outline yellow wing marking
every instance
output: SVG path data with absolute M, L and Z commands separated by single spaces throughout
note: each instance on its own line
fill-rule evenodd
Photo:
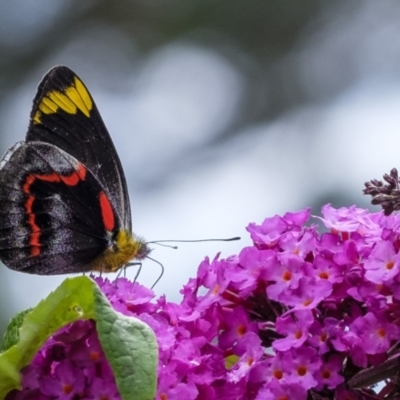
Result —
M 44 113 L 48 114 L 57 112 L 58 107 L 56 103 L 53 102 L 51 98 L 45 97 L 44 97 L 40 105 L 39 104 L 39 109 Z
M 40 124 L 41 122 L 41 113 L 40 111 L 36 111 L 36 112 L 33 118 L 33 122 L 36 124 Z
M 90 96 L 88 92 L 82 82 L 81 82 L 76 76 L 74 80 L 75 82 L 75 86 L 88 111 L 90 112 L 92 110 L 93 104 Z
M 67 113 L 72 115 L 76 114 L 78 109 L 87 117 L 89 118 L 93 105 L 90 95 L 81 81 L 76 76 L 73 83 L 62 92 L 54 90 L 47 93 L 41 99 L 36 112 L 33 117 L 33 122 L 40 125 L 42 114 L 50 114 L 57 113 L 59 109 L 60 109 Z
M 59 92 L 50 92 L 48 96 L 57 106 L 66 112 L 70 114 L 76 114 L 77 108 L 76 104 L 74 104 L 74 102 L 70 100 L 69 96 Z M 44 98 L 43 101 L 45 100 Z

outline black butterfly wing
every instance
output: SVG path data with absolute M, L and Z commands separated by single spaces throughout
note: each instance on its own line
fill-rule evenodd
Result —
M 102 185 L 91 172 L 80 162 L 57 147 L 44 142 L 19 142 L 7 152 L 0 166 L 0 258 L 9 268 L 23 272 L 47 275 L 80 272 L 91 270 L 94 262 L 110 245 L 110 234 L 106 231 L 118 232 L 120 228 L 113 209 L 106 207 L 106 214 L 102 205 L 105 194 Z
M 63 150 L 85 165 L 96 177 L 104 188 L 121 220 L 121 224 L 127 231 L 131 233 L 131 215 L 129 198 L 126 181 L 122 166 L 114 145 L 91 95 L 81 80 L 75 73 L 65 66 L 56 66 L 45 75 L 40 83 L 34 100 L 28 132 L 26 138 L 26 142 L 37 141 L 51 144 Z

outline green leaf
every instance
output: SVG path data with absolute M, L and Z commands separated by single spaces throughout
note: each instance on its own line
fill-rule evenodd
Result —
M 121 396 L 123 400 L 149 400 L 154 398 L 156 394 L 158 350 L 156 338 L 153 332 L 148 325 L 135 318 L 127 317 L 115 311 L 100 290 L 95 290 L 95 315 L 97 331 L 104 351 L 114 373 L 118 388 Z
M 4 339 L 3 347 L 5 351 L 0 354 L 0 399 L 5 397 L 8 392 L 21 387 L 19 370 L 28 365 L 47 339 L 64 326 L 79 319 L 95 319 L 100 341 L 114 374 L 122 400 L 143 400 L 154 399 L 156 392 L 158 351 L 156 337 L 148 325 L 133 317 L 127 317 L 113 310 L 107 299 L 93 280 L 84 276 L 66 279 L 59 287 L 33 309 L 17 314 L 11 321 Z
M 10 334 L 10 340 L 9 344 L 16 343 L 0 354 L 0 398 L 4 398 L 9 391 L 20 388 L 20 376 L 19 372 L 24 366 L 28 365 L 41 347 L 48 338 L 50 336 L 62 327 L 78 319 L 89 319 L 94 317 L 94 311 L 93 306 L 94 302 L 93 293 L 93 288 L 95 284 L 90 278 L 83 276 L 65 279 L 60 286 L 45 299 L 40 302 L 35 308 L 25 314 L 24 317 L 16 315 L 11 323 L 15 325 L 8 328 L 8 332 L 14 328 L 18 329 L 18 324 L 21 323 L 19 327 L 19 341 L 15 343 L 18 334 Z
M 4 335 L 2 345 L 0 351 L 1 352 L 5 351 L 14 345 L 19 341 L 19 329 L 21 326 L 26 314 L 32 310 L 31 308 L 20 312 L 15 315 L 11 320 Z

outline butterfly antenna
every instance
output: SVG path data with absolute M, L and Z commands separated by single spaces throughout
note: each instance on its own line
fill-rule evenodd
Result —
M 165 247 L 173 249 L 178 249 L 178 246 L 174 246 L 162 243 L 158 243 L 157 241 L 153 242 L 149 242 L 145 244 L 151 243 L 152 244 L 156 244 L 162 247 Z
M 233 241 L 240 240 L 240 237 L 232 237 L 234 238 L 220 239 L 210 239 L 188 240 L 158 240 L 147 242 L 146 245 L 151 244 L 157 244 L 157 245 L 174 249 L 179 248 L 165 243 L 192 243 L 201 242 L 222 241 L 224 242 L 229 241 Z M 164 266 L 158 261 L 146 255 L 146 258 L 151 260 L 159 265 L 161 269 L 161 273 L 157 279 L 151 287 L 152 290 L 163 276 L 164 272 Z M 135 277 L 135 282 L 140 272 L 142 267 L 141 262 L 139 269 Z M 131 264 L 126 265 L 135 265 L 135 263 Z
M 186 240 L 158 240 L 145 243 L 148 244 L 156 244 L 161 246 L 168 247 L 175 249 L 177 248 L 176 246 L 172 246 L 164 244 L 165 243 L 192 243 L 201 242 L 222 241 L 224 242 L 240 240 L 242 238 L 238 237 L 233 237 L 231 238 L 223 239 L 217 238 L 219 239 L 206 239 Z
M 160 280 L 162 277 L 164 273 L 164 266 L 158 261 L 148 256 L 146 258 L 151 260 L 156 263 L 161 267 L 161 272 L 159 276 L 152 286 L 151 287 L 152 290 Z

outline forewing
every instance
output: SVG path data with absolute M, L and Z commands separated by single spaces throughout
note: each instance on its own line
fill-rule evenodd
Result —
M 39 141 L 51 144 L 63 150 L 85 165 L 98 179 L 108 195 L 121 220 L 121 225 L 131 233 L 131 218 L 129 197 L 125 178 L 121 163 L 111 138 L 90 93 L 77 75 L 66 66 L 57 66 L 50 70 L 43 78 L 39 86 L 34 100 L 28 132 L 25 141 Z

